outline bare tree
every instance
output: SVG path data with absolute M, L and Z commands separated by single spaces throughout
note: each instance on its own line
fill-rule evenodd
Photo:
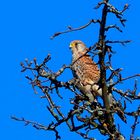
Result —
M 32 76 L 30 75 L 25 77 L 30 81 L 32 86 L 35 94 L 39 88 L 44 95 L 40 97 L 47 99 L 48 104 L 47 108 L 51 115 L 55 119 L 47 126 L 33 121 L 27 120 L 23 118 L 18 118 L 12 115 L 12 119 L 23 122 L 27 125 L 30 124 L 37 129 L 50 130 L 55 132 L 55 136 L 57 140 L 61 138 L 57 129 L 61 124 L 66 123 L 70 131 L 77 133 L 85 139 L 93 140 L 93 137 L 89 137 L 89 133 L 92 131 L 97 130 L 99 131 L 101 135 L 108 136 L 109 140 L 125 140 L 125 134 L 122 134 L 119 128 L 118 123 L 114 121 L 114 115 L 116 114 L 120 117 L 123 122 L 127 123 L 127 118 L 128 120 L 130 116 L 134 118 L 134 123 L 131 127 L 132 131 L 130 135 L 130 140 L 134 140 L 134 135 L 136 127 L 139 123 L 138 118 L 140 115 L 140 106 L 134 108 L 134 110 L 130 112 L 127 111 L 127 105 L 140 99 L 140 97 L 137 93 L 137 81 L 135 80 L 133 90 L 127 89 L 124 91 L 121 89 L 116 88 L 116 86 L 125 81 L 140 76 L 140 74 L 136 74 L 127 77 L 123 77 L 121 73 L 122 69 L 120 68 L 114 69 L 112 65 L 113 44 L 117 43 L 121 45 L 124 45 L 130 42 L 130 40 L 106 40 L 107 32 L 112 29 L 115 29 L 120 32 L 122 32 L 121 28 L 117 24 L 110 25 L 106 25 L 107 21 L 107 15 L 111 14 L 115 15 L 120 22 L 122 26 L 125 26 L 126 19 L 123 18 L 123 13 L 129 8 L 129 4 L 125 4 L 121 11 L 119 10 L 108 1 L 110 0 L 103 0 L 98 3 L 95 9 L 101 9 L 102 15 L 101 19 L 92 19 L 86 24 L 77 28 L 75 28 L 68 26 L 68 29 L 64 31 L 55 33 L 51 38 L 52 39 L 60 35 L 71 32 L 81 30 L 89 26 L 94 23 L 99 24 L 99 36 L 97 42 L 95 42 L 93 46 L 89 47 L 88 53 L 90 52 L 93 58 L 96 57 L 99 59 L 98 64 L 100 68 L 100 79 L 99 84 L 102 89 L 103 96 L 101 101 L 97 97 L 97 102 L 93 102 L 90 104 L 88 104 L 89 99 L 83 93 L 85 92 L 75 77 L 66 82 L 57 79 L 66 69 L 70 69 L 70 71 L 73 64 L 68 65 L 70 66 L 63 65 L 57 72 L 53 72 L 46 64 L 51 60 L 51 56 L 52 55 L 48 54 L 41 64 L 38 64 L 36 58 L 30 62 L 27 59 L 23 64 L 21 62 L 22 72 L 28 71 L 27 70 L 32 72 Z M 67 104 L 71 104 L 71 109 L 67 111 L 67 116 L 60 110 L 64 106 L 60 106 L 58 102 L 56 103 L 54 102 L 53 97 L 63 100 L 63 96 L 60 91 L 61 88 L 68 90 L 73 94 L 73 98 L 68 100 Z M 107 93 L 111 93 L 116 103 L 110 106 L 109 99 L 109 94 Z M 80 125 L 76 125 L 78 121 Z

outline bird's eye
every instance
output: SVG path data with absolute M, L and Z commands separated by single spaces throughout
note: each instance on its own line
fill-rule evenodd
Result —
M 75 45 L 76 46 L 79 44 L 76 42 Z
M 75 47 L 78 51 L 78 43 L 76 41 L 75 46 Z

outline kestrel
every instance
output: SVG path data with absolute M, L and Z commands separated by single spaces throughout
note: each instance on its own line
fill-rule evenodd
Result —
M 75 40 L 70 43 L 70 47 L 72 51 L 72 70 L 75 78 L 78 79 L 79 82 L 86 92 L 91 93 L 95 96 L 99 95 L 100 96 L 101 96 L 102 92 L 98 85 L 98 82 L 100 78 L 100 72 L 97 65 L 91 58 L 88 53 L 88 49 L 82 41 L 78 40 Z
M 83 42 L 79 40 L 75 40 L 70 43 L 70 47 L 72 51 L 72 68 L 73 74 L 76 79 L 78 79 L 78 84 L 80 84 L 80 88 L 82 88 L 82 94 L 83 93 L 89 98 L 89 102 L 92 103 L 93 101 L 97 101 L 95 99 L 96 96 L 98 96 L 102 97 L 102 90 L 99 85 L 100 75 L 100 71 L 97 64 L 93 61 L 88 53 L 88 49 L 89 50 Z M 110 106 L 114 105 L 116 106 L 117 104 L 111 93 L 109 93 L 108 95 Z M 126 122 L 126 118 L 125 117 L 120 108 L 120 109 L 118 109 L 117 113 L 124 122 Z M 81 89 L 79 89 L 80 90 L 81 92 Z

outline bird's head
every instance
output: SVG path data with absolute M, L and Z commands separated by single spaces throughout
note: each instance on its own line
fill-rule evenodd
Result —
M 78 40 L 75 40 L 71 42 L 70 45 L 70 49 L 71 49 L 73 54 L 84 53 L 88 50 L 87 49 L 85 45 L 82 41 Z

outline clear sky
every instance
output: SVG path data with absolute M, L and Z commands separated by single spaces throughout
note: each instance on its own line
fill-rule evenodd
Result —
M 70 64 L 71 60 L 71 53 L 68 47 L 71 40 L 79 39 L 85 42 L 89 46 L 95 43 L 98 37 L 98 25 L 93 25 L 81 31 L 62 35 L 52 40 L 49 38 L 56 32 L 65 30 L 68 25 L 75 27 L 86 24 L 91 19 L 95 19 L 100 16 L 100 10 L 93 10 L 98 0 L 32 0 L 4 0 L 0 2 L 0 49 L 1 47 L 0 56 L 0 67 L 1 80 L 0 85 L 1 89 L 0 98 L 0 139 L 3 140 L 40 140 L 56 140 L 52 132 L 38 131 L 30 126 L 24 127 L 24 123 L 17 122 L 10 119 L 10 115 L 15 115 L 18 117 L 24 117 L 27 119 L 37 121 L 47 125 L 51 119 L 49 114 L 46 109 L 46 101 L 39 98 L 41 94 L 35 95 L 31 87 L 28 83 L 28 81 L 24 78 L 25 74 L 20 72 L 21 68 L 19 64 L 26 58 L 32 60 L 35 56 L 40 62 L 50 52 L 52 59 L 49 64 L 52 70 L 56 71 L 64 64 Z M 121 67 L 124 68 L 123 75 L 126 76 L 131 75 L 136 73 L 140 73 L 140 65 L 139 61 L 140 51 L 140 27 L 139 29 L 140 22 L 139 18 L 140 10 L 139 6 L 140 2 L 139 0 L 118 0 L 110 0 L 113 1 L 117 8 L 126 3 L 130 3 L 130 8 L 124 16 L 128 20 L 124 29 L 120 24 L 120 27 L 124 30 L 123 34 L 113 31 L 109 32 L 108 37 L 118 40 L 119 39 L 129 39 L 133 42 L 126 46 L 115 45 L 114 49 L 116 53 L 113 58 L 114 62 L 113 64 L 115 68 Z M 70 132 L 63 126 L 60 128 L 61 132 L 62 140 L 66 140 L 68 136 L 72 140 L 79 139 L 77 140 L 82 140 L 82 138 Z M 132 120 L 120 130 L 126 134 L 130 132 L 128 128 L 133 122 Z M 107 22 L 112 24 L 118 22 L 114 16 Z M 72 77 L 69 71 L 62 80 L 67 80 Z M 133 85 L 133 79 L 132 82 L 127 82 L 124 87 L 124 89 Z M 129 109 L 134 108 L 135 104 L 132 104 Z M 140 136 L 140 132 L 137 131 L 135 135 Z M 94 134 L 96 138 L 101 139 L 98 135 Z M 140 84 L 140 78 L 139 80 L 139 86 Z

